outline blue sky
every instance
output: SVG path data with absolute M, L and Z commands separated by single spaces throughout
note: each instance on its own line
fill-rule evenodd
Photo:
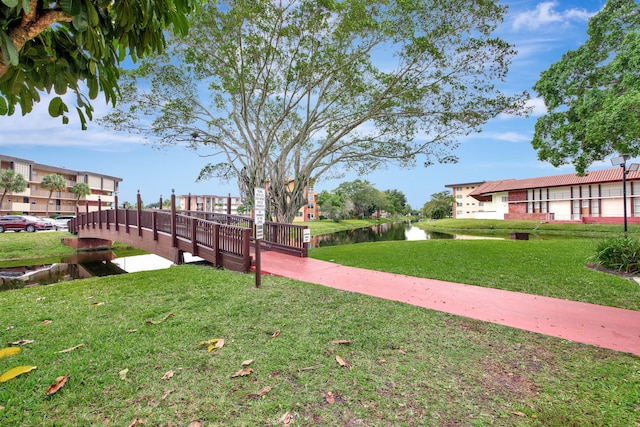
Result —
M 509 12 L 497 35 L 514 45 L 519 52 L 512 65 L 504 90 L 515 93 L 524 90 L 530 91 L 534 111 L 530 118 L 499 117 L 486 124 L 481 133 L 471 135 L 461 141 L 456 153 L 460 160 L 457 164 L 437 165 L 406 170 L 391 168 L 360 177 L 369 181 L 381 190 L 396 189 L 404 192 L 412 208 L 420 208 L 435 193 L 446 190 L 445 185 L 452 184 L 513 178 L 525 178 L 574 172 L 571 166 L 556 168 L 545 162 L 540 162 L 530 143 L 536 118 L 544 112 L 544 105 L 532 88 L 541 72 L 560 59 L 565 51 L 579 47 L 585 40 L 588 19 L 604 7 L 605 0 L 559 0 L 553 1 L 513 0 L 501 2 L 509 6 Z M 76 170 L 92 171 L 122 178 L 119 195 L 120 201 L 134 202 L 138 189 L 145 203 L 156 202 L 161 195 L 166 199 L 174 188 L 177 194 L 239 195 L 235 183 L 222 183 L 215 181 L 194 183 L 201 168 L 211 160 L 179 147 L 158 149 L 136 137 L 105 130 L 95 123 L 89 123 L 88 131 L 81 131 L 77 119 L 71 114 L 71 124 L 62 126 L 60 120 L 49 118 L 44 101 L 29 115 L 0 116 L 0 153 Z M 358 176 L 349 176 L 340 181 L 321 181 L 316 184 L 316 191 L 335 189 L 342 181 L 353 181 Z M 107 109 L 98 98 L 94 105 L 99 116 Z M 603 163 L 591 169 L 610 167 L 610 164 Z

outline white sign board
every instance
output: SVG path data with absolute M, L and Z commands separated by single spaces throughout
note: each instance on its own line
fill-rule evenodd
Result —
M 255 240 L 256 239 L 263 239 L 263 226 L 261 225 L 256 224 Z
M 256 227 L 257 226 L 261 226 L 264 225 L 265 221 L 265 211 L 256 209 L 254 214 L 255 218 L 254 218 Z
M 311 240 L 311 233 L 309 229 L 304 229 L 303 232 L 303 242 L 305 243 L 309 243 Z
M 266 190 L 263 188 L 254 188 L 254 208 L 256 211 L 260 210 L 264 211 L 266 208 Z

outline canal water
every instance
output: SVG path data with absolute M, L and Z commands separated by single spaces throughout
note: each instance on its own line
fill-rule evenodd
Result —
M 118 257 L 111 251 L 95 251 L 93 252 L 81 252 L 71 257 L 65 258 L 54 264 L 43 264 L 6 268 L 0 268 L 0 291 L 54 283 L 90 277 L 111 275 L 169 268 L 173 262 L 153 254 Z M 427 232 L 408 223 L 386 223 L 366 228 L 345 231 L 312 237 L 309 248 L 369 242 L 407 240 L 458 239 L 502 239 L 497 237 L 487 237 L 435 232 Z M 185 253 L 185 262 L 202 262 L 200 258 L 191 256 Z

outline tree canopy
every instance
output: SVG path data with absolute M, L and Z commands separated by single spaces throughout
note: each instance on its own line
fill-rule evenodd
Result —
M 572 163 L 578 173 L 584 173 L 588 166 L 614 153 L 640 154 L 640 4 L 635 0 L 608 0 L 603 10 L 591 19 L 588 26 L 588 40 L 577 49 L 566 52 L 558 62 L 542 73 L 534 88 L 545 101 L 548 113 L 537 120 L 532 145 L 538 152 L 539 159 L 548 161 L 555 166 Z
M 9 193 L 19 193 L 23 191 L 27 188 L 28 183 L 22 175 L 17 173 L 11 169 L 7 169 L 0 171 L 0 188 L 2 191 L 2 195 L 0 198 L 0 210 L 5 197 Z
M 430 200 L 423 205 L 422 212 L 425 217 L 433 219 L 441 219 L 451 217 L 453 213 L 453 204 L 455 203 L 455 199 L 448 189 L 441 192 L 432 194 Z
M 237 179 L 242 197 L 251 201 L 254 187 L 269 186 L 268 199 L 276 221 L 290 222 L 304 202 L 304 188 L 321 178 L 339 177 L 350 171 L 362 174 L 391 165 L 413 168 L 418 160 L 427 166 L 436 162 L 456 162 L 453 152 L 461 137 L 479 129 L 485 122 L 500 113 L 520 111 L 528 94 L 504 95 L 495 85 L 504 78 L 515 49 L 492 33 L 506 11 L 494 1 L 444 0 L 401 1 L 347 0 L 235 0 L 210 3 L 193 18 L 188 38 L 174 37 L 169 57 L 142 62 L 125 91 L 129 107 L 110 115 L 106 121 L 117 128 L 139 132 L 163 145 L 184 144 L 213 160 L 199 174 L 199 178 Z
M 128 57 L 134 60 L 151 52 L 161 52 L 165 46 L 164 29 L 170 27 L 177 33 L 186 34 L 188 27 L 187 14 L 193 11 L 198 2 L 194 0 L 157 0 L 153 1 L 133 0 L 63 0 L 59 1 L 27 0 L 0 0 L 0 115 L 13 115 L 18 104 L 23 115 L 31 112 L 34 104 L 40 101 L 40 94 L 44 92 L 64 95 L 69 89 L 76 94 L 76 108 L 84 130 L 87 118 L 92 119 L 93 109 L 89 101 L 96 98 L 99 92 L 103 92 L 107 102 L 115 104 L 118 94 L 118 65 Z M 68 123 L 68 107 L 59 95 L 49 102 L 49 114 L 54 117 L 62 117 L 63 123 Z M 83 91 L 80 82 L 85 83 L 87 91 Z
M 49 205 L 54 191 L 59 192 L 64 190 L 67 188 L 66 179 L 62 175 L 56 174 L 50 174 L 43 177 L 40 183 L 40 187 L 49 190 L 49 193 L 47 201 L 45 210 L 46 216 L 48 216 L 49 210 Z
M 77 182 L 70 190 L 70 192 L 74 194 L 76 198 L 76 208 L 78 208 L 80 199 L 89 195 L 92 194 L 91 187 L 90 189 L 89 185 L 84 182 Z

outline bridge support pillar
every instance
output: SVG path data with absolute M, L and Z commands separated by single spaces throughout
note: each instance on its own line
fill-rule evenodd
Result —
M 174 251 L 174 256 L 173 263 L 177 265 L 181 265 L 184 264 L 184 251 L 180 250 L 176 248 Z
M 104 239 L 96 238 L 63 238 L 62 243 L 74 249 L 79 250 L 85 250 L 100 249 L 109 248 L 113 245 L 113 241 Z

